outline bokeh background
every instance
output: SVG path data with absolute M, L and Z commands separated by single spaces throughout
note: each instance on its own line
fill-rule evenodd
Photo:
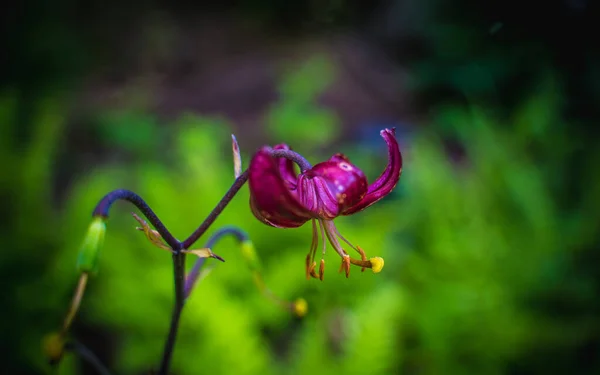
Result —
M 278 296 L 290 300 L 303 296 L 310 303 L 307 317 L 299 320 L 258 293 L 234 240 L 224 240 L 213 250 L 226 258 L 196 288 L 184 311 L 172 369 L 174 374 L 600 374 L 600 271 L 599 234 L 600 150 L 597 146 L 600 94 L 599 3 L 585 0 L 519 1 L 305 1 L 244 0 L 216 5 L 159 2 L 33 1 L 11 3 L 1 12 L 3 52 L 0 89 L 1 238 L 0 275 L 2 372 L 6 374 L 51 373 L 40 350 L 41 337 L 58 328 L 77 280 L 74 262 L 94 205 L 106 192 L 124 187 L 141 194 L 175 235 L 184 239 L 203 219 L 234 180 L 229 135 L 236 133 L 246 163 L 259 145 L 287 142 L 314 163 L 342 151 L 373 180 L 383 170 L 387 156 L 378 130 L 395 125 L 405 159 L 402 180 L 391 196 L 361 213 L 335 221 L 342 234 L 371 254 L 383 256 L 387 262 L 381 274 L 353 271 L 349 280 L 336 272 L 338 258 L 332 250 L 325 257 L 330 266 L 323 282 L 304 279 L 304 258 L 310 244 L 310 227 L 280 231 L 257 222 L 250 213 L 245 187 L 208 233 L 223 225 L 238 225 L 250 234 L 261 256 L 266 282 Z M 134 207 L 120 202 L 113 206 L 98 276 L 91 280 L 72 333 L 117 374 L 144 374 L 157 365 L 168 328 L 173 291 L 170 256 L 146 242 L 130 215 Z M 66 356 L 59 374 L 93 374 L 93 370 L 73 356 Z

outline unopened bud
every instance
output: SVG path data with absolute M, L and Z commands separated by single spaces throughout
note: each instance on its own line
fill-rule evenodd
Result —
M 308 310 L 308 305 L 306 300 L 302 298 L 298 298 L 293 302 L 292 306 L 292 310 L 295 315 L 300 318 L 301 318 L 305 316 Z
M 62 335 L 58 333 L 52 333 L 45 336 L 42 341 L 42 350 L 44 355 L 48 361 L 52 365 L 58 363 L 61 359 L 64 353 L 64 349 L 65 343 L 64 339 Z
M 77 270 L 80 272 L 92 273 L 93 274 L 97 272 L 98 266 L 99 253 L 103 243 L 106 230 L 105 218 L 98 216 L 93 218 L 93 220 L 89 227 L 86 235 L 80 249 L 77 261 Z

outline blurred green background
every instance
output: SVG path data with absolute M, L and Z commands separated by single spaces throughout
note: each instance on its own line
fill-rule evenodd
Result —
M 0 275 L 4 288 L 0 326 L 4 374 L 50 373 L 40 350 L 41 337 L 59 327 L 78 277 L 75 270 L 77 252 L 97 200 L 113 189 L 128 188 L 143 196 L 176 237 L 182 239 L 202 221 L 234 180 L 229 134 L 236 133 L 246 165 L 259 145 L 286 142 L 314 163 L 342 151 L 373 180 L 385 168 L 386 152 L 378 130 L 396 125 L 404 159 L 403 177 L 393 194 L 362 213 L 335 221 L 342 234 L 372 255 L 386 258 L 381 274 L 352 270 L 349 280 L 336 272 L 338 255 L 328 250 L 325 281 L 304 279 L 304 259 L 310 245 L 310 227 L 284 231 L 260 224 L 249 211 L 247 187 L 242 190 L 207 234 L 224 225 L 238 225 L 251 235 L 262 260 L 266 282 L 277 295 L 288 300 L 304 296 L 310 307 L 305 319 L 295 318 L 257 292 L 234 240 L 224 240 L 213 250 L 227 259 L 196 287 L 184 311 L 172 369 L 174 374 L 600 374 L 600 256 L 598 245 L 600 198 L 600 150 L 597 145 L 600 91 L 600 51 L 593 37 L 599 29 L 598 4 L 590 1 L 550 1 L 529 10 L 516 1 L 473 2 L 364 1 L 286 2 L 248 0 L 218 5 L 93 2 L 84 7 L 69 1 L 15 3 L 2 14 L 4 58 L 0 87 L 1 238 Z M 173 295 L 170 255 L 150 245 L 135 228 L 131 204 L 117 203 L 112 208 L 98 276 L 91 280 L 72 333 L 117 374 L 143 374 L 158 364 L 167 331 Z M 84 363 L 69 354 L 60 366 L 60 374 L 95 373 Z

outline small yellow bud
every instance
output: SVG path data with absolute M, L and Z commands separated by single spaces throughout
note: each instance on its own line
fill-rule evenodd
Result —
M 380 257 L 374 257 L 369 259 L 370 263 L 371 261 L 372 269 L 373 273 L 378 273 L 381 271 L 384 266 L 384 259 Z
M 43 338 L 42 345 L 42 349 L 44 354 L 48 360 L 50 364 L 54 364 L 60 361 L 64 353 L 64 344 L 65 346 L 64 338 L 58 333 L 52 333 L 47 335 Z
M 80 249 L 77 261 L 77 270 L 80 272 L 97 273 L 99 253 L 103 243 L 106 230 L 105 218 L 98 216 L 93 218 L 93 220 L 89 227 L 86 235 Z
M 306 300 L 302 298 L 297 298 L 293 303 L 293 307 L 292 305 L 293 312 L 296 316 L 301 318 L 305 316 L 308 310 L 308 305 Z

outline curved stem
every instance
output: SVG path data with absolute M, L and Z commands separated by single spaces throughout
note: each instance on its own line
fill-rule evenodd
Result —
M 197 241 L 206 231 L 212 224 L 241 188 L 248 179 L 248 170 L 245 170 L 234 182 L 227 192 L 203 222 L 186 240 L 182 242 L 182 248 L 187 249 Z
M 180 242 L 174 238 L 154 212 L 142 198 L 134 192 L 124 189 L 119 189 L 111 192 L 104 196 L 93 211 L 92 216 L 100 216 L 107 217 L 112 204 L 118 200 L 124 200 L 128 201 L 136 206 L 160 234 L 170 247 L 175 250 L 180 248 Z
M 65 344 L 65 349 L 70 351 L 78 355 L 83 359 L 89 363 L 99 374 L 104 375 L 111 375 L 110 371 L 105 367 L 99 359 L 92 351 L 82 344 L 76 341 L 71 341 Z
M 297 164 L 300 168 L 302 172 L 312 168 L 311 163 L 306 160 L 302 155 L 291 150 L 271 149 L 271 155 L 274 157 L 278 157 L 285 158 L 291 160 Z
M 92 216 L 100 216 L 107 217 L 112 204 L 118 200 L 124 200 L 128 201 L 136 206 L 160 234 L 162 237 L 173 250 L 173 261 L 175 292 L 175 301 L 171 319 L 170 327 L 160 366 L 159 374 L 167 374 L 175 343 L 178 329 L 179 322 L 184 303 L 185 260 L 185 254 L 181 253 L 182 243 L 176 239 L 171 234 L 154 212 L 142 198 L 134 192 L 124 189 L 120 189 L 108 193 L 97 205 L 93 212 Z
M 224 237 L 230 235 L 235 237 L 240 242 L 246 241 L 249 238 L 245 232 L 233 226 L 228 226 L 220 229 L 211 236 L 204 245 L 205 248 L 213 248 L 218 241 Z M 195 263 L 192 269 L 187 276 L 185 280 L 184 294 L 186 299 L 188 298 L 200 274 L 201 269 L 205 263 L 206 258 L 198 258 Z

